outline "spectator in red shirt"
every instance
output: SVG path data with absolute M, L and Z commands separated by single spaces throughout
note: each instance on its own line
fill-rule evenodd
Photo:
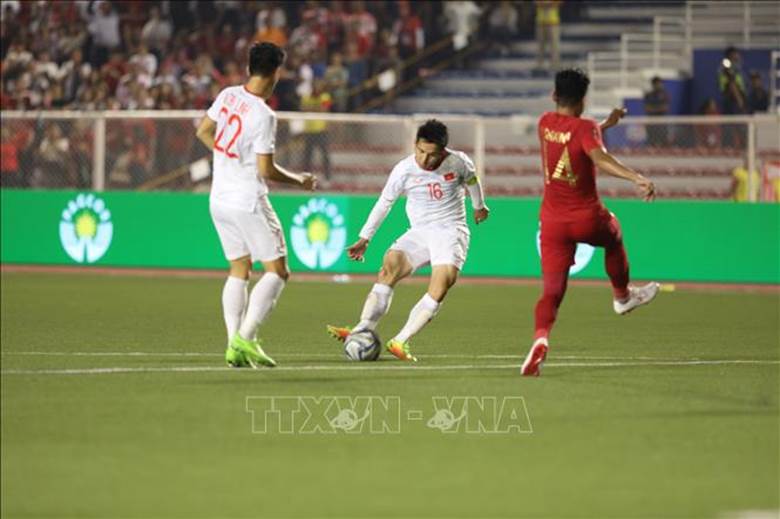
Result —
M 360 33 L 357 28 L 358 22 L 354 21 L 349 22 L 345 39 L 348 45 L 353 44 L 356 46 L 357 54 L 363 59 L 367 58 L 371 49 L 371 43 L 366 36 Z
M 304 23 L 293 31 L 290 37 L 289 44 L 296 51 L 305 56 L 309 56 L 318 49 L 327 49 L 327 37 L 314 12 L 309 11 L 304 13 Z
M 365 41 L 366 49 L 366 53 L 371 52 L 375 46 L 377 33 L 377 24 L 376 19 L 373 14 L 365 9 L 365 2 L 361 1 L 352 1 L 352 12 L 349 16 L 349 21 L 358 34 L 361 39 Z
M 399 9 L 400 19 L 395 22 L 393 30 L 399 44 L 399 49 L 402 59 L 406 59 L 421 51 L 425 44 L 425 36 L 423 26 L 419 17 L 411 10 L 409 2 L 402 0 L 399 4 Z
M 25 2 L 3 5 L 2 53 L 4 57 L 0 82 L 0 102 L 4 108 L 39 109 L 66 107 L 73 109 L 103 109 L 107 106 L 129 108 L 152 104 L 134 85 L 139 78 L 156 106 L 172 104 L 169 96 L 158 93 L 163 82 L 171 84 L 177 97 L 175 104 L 182 108 L 196 108 L 190 101 L 201 101 L 202 93 L 212 87 L 190 86 L 183 96 L 178 96 L 187 73 L 193 74 L 192 62 L 204 52 L 211 56 L 217 70 L 208 75 L 211 83 L 226 84 L 236 75 L 227 69 L 233 60 L 242 72 L 245 66 L 243 49 L 254 41 L 255 27 L 247 22 L 255 19 L 259 29 L 268 25 L 286 36 L 288 19 L 297 30 L 291 37 L 290 56 L 298 52 L 309 66 L 298 67 L 295 73 L 310 72 L 320 78 L 334 53 L 342 53 L 351 72 L 350 86 L 361 84 L 371 75 L 382 71 L 377 58 L 386 59 L 392 46 L 400 39 L 400 56 L 409 57 L 423 48 L 425 37 L 435 33 L 434 16 L 424 14 L 443 9 L 440 2 L 415 4 L 413 10 L 408 0 L 398 4 L 403 18 L 393 25 L 391 13 L 397 2 L 334 1 L 330 2 L 263 2 L 261 6 L 254 3 L 218 2 L 148 2 L 144 0 L 109 1 L 97 0 L 93 2 Z M 128 82 L 124 102 L 116 99 L 117 87 L 127 72 L 131 58 L 143 65 L 145 73 L 133 73 Z M 394 41 L 390 46 L 377 43 L 377 20 L 387 21 L 386 30 Z M 295 92 L 285 92 L 282 84 L 278 91 L 281 106 L 298 108 L 299 102 L 288 103 L 284 97 L 295 97 Z M 311 77 L 304 77 L 303 81 L 287 78 L 290 84 L 311 83 Z M 148 50 L 131 56 L 143 42 Z M 160 66 L 155 67 L 153 55 Z
M 21 166 L 21 154 L 29 143 L 30 139 L 29 133 L 19 128 L 14 128 L 13 132 L 7 124 L 3 124 L 0 130 L 0 178 L 2 187 L 24 187 L 25 183 Z
M 118 52 L 114 52 L 108 62 L 101 69 L 101 74 L 107 85 L 111 96 L 113 96 L 121 79 L 127 72 L 127 66 L 122 54 Z

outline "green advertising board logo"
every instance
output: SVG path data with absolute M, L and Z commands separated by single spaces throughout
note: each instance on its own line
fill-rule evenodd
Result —
M 292 247 L 298 259 L 306 266 L 312 269 L 325 269 L 335 264 L 341 256 L 346 244 L 347 232 L 343 215 L 339 212 L 339 208 L 335 203 L 324 198 L 312 198 L 299 207 L 293 218 L 290 232 Z
M 113 225 L 111 221 L 111 214 L 103 200 L 92 194 L 78 194 L 75 199 L 69 201 L 62 214 L 59 226 L 59 231 L 61 243 L 67 254 L 75 261 L 79 263 L 93 263 L 101 258 L 107 251 L 111 243 L 113 235 Z
M 586 243 L 577 243 L 575 252 L 574 265 L 571 266 L 568 274 L 573 275 L 583 270 L 590 263 L 595 251 L 594 247 Z M 541 257 L 541 243 L 540 239 L 541 233 L 539 230 L 536 235 L 536 243 L 539 256 Z

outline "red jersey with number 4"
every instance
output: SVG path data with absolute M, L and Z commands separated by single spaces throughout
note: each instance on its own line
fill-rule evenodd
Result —
M 544 192 L 540 218 L 557 221 L 575 221 L 592 217 L 603 208 L 597 192 L 595 180 L 596 168 L 588 153 L 595 148 L 603 147 L 600 128 L 595 120 L 563 115 L 553 112 L 546 112 L 540 119 L 538 125 L 538 134 L 540 142 L 544 175 Z
M 216 123 L 215 140 L 213 154 L 213 176 L 210 201 L 250 211 L 256 207 L 259 197 L 267 194 L 268 190 L 263 180 L 258 177 L 257 154 L 273 154 L 275 145 L 276 119 L 275 114 L 263 99 L 246 90 L 245 86 L 232 86 L 221 91 L 207 112 L 207 116 Z

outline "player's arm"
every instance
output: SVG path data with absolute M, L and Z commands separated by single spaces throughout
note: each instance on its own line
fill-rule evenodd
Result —
M 257 160 L 258 174 L 264 179 L 297 186 L 302 187 L 307 190 L 315 191 L 317 182 L 316 176 L 310 173 L 295 173 L 284 168 L 275 163 L 273 153 L 269 154 L 257 154 Z
M 603 133 L 603 131 L 612 127 L 618 124 L 620 120 L 627 114 L 627 110 L 623 108 L 614 108 L 606 119 L 599 124 L 600 129 Z
M 476 168 L 472 160 L 465 154 L 461 153 L 464 168 L 463 173 L 463 181 L 471 199 L 474 212 L 474 219 L 476 224 L 479 224 L 487 219 L 489 215 L 489 210 L 486 205 L 483 189 L 480 180 L 476 173 Z
M 478 177 L 475 175 L 466 181 L 466 189 L 468 190 L 472 203 L 472 207 L 474 210 L 474 219 L 476 224 L 479 224 L 484 221 L 489 217 L 489 210 L 485 203 L 484 192 L 480 181 Z
M 215 140 L 214 141 L 216 126 L 216 122 L 208 116 L 204 116 L 199 125 L 196 131 L 196 137 L 211 151 L 213 152 Z
M 380 196 L 373 208 L 359 234 L 359 239 L 353 244 L 347 248 L 347 252 L 350 259 L 357 261 L 363 261 L 363 257 L 368 247 L 370 241 L 385 219 L 394 204 L 394 200 L 390 200 Z
M 652 201 L 655 197 L 655 188 L 653 182 L 634 170 L 624 165 L 602 147 L 595 147 L 588 152 L 588 154 L 595 165 L 601 170 L 612 176 L 625 179 L 634 182 L 638 187 L 645 201 Z
M 367 249 L 369 243 L 385 219 L 402 190 L 403 180 L 401 171 L 397 167 L 391 174 L 379 198 L 375 204 L 364 225 L 359 234 L 359 238 L 354 244 L 347 248 L 348 257 L 356 261 L 363 261 L 363 257 Z

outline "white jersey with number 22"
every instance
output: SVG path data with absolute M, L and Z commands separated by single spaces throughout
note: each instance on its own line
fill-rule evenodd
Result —
M 260 197 L 268 193 L 268 187 L 258 175 L 256 154 L 273 154 L 275 144 L 276 122 L 275 114 L 262 98 L 251 93 L 242 85 L 229 87 L 221 91 L 207 112 L 207 117 L 216 122 L 215 141 L 213 153 L 213 178 L 211 190 L 211 202 L 253 212 Z

